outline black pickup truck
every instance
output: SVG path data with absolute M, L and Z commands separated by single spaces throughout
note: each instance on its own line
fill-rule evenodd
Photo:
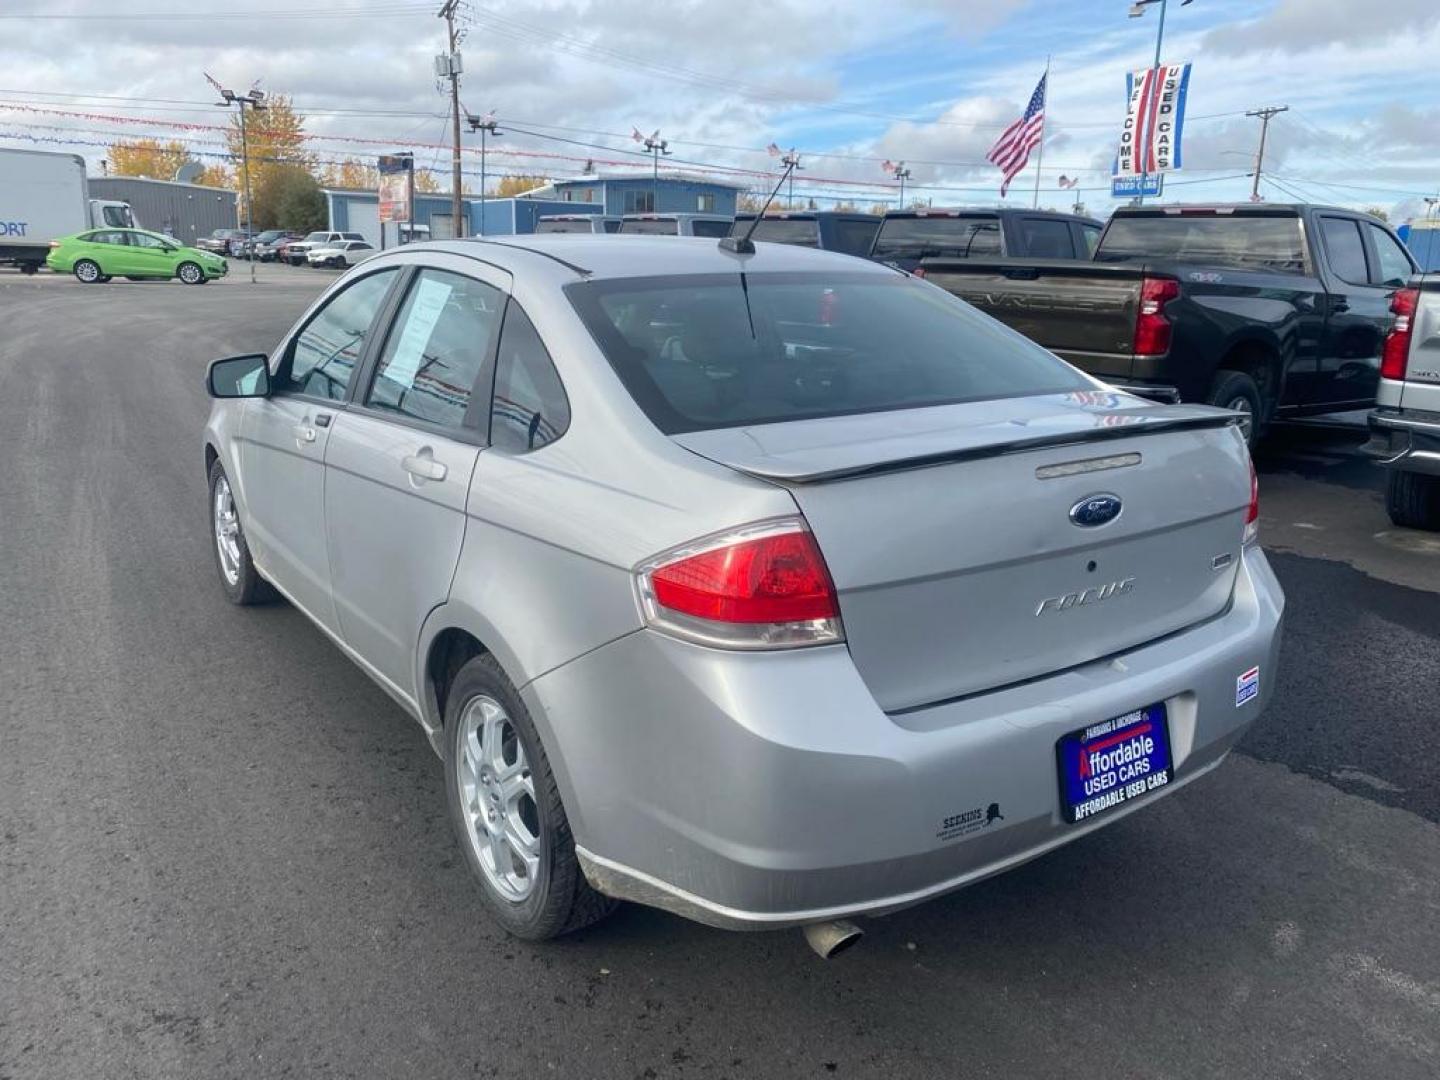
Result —
M 1391 320 L 1391 299 L 1417 269 L 1409 252 L 1384 222 L 1356 211 L 1309 205 L 1245 204 L 1124 208 L 1114 212 L 1090 261 L 927 258 L 918 272 L 1098 378 L 1154 398 L 1212 403 L 1248 414 L 1247 431 L 1254 437 L 1276 416 L 1313 414 L 1370 407 L 1376 400 L 1382 340 Z
M 869 258 L 911 272 L 926 258 L 965 259 L 989 259 L 997 256 L 1036 259 L 1090 259 L 1103 228 L 1101 221 L 1082 216 L 1040 210 L 955 208 L 917 208 L 886 212 L 870 247 Z

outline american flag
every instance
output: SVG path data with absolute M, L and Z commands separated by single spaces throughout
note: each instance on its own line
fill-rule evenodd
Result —
M 1010 183 L 1026 166 L 1030 153 L 1042 141 L 1045 115 L 1046 76 L 1042 75 L 1022 116 L 1004 131 L 987 154 L 987 159 L 1003 171 L 1004 177 L 1000 189 L 1001 197 L 1005 196 Z

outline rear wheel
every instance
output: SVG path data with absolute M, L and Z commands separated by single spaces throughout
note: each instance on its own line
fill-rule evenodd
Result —
M 1253 378 L 1244 371 L 1220 370 L 1214 377 L 1207 400 L 1209 404 L 1241 413 L 1240 426 L 1247 442 L 1253 445 L 1264 422 L 1263 400 L 1258 386 Z
M 205 282 L 205 275 L 201 267 L 192 262 L 184 262 L 177 269 L 177 276 L 179 280 L 188 285 L 199 285 Z
M 1440 477 L 1392 469 L 1389 473 L 1386 496 L 1386 507 L 1391 520 L 1396 526 L 1440 531 Z
M 483 654 L 468 661 L 456 675 L 447 696 L 445 723 L 445 768 L 448 810 L 465 858 L 480 884 L 489 913 L 511 934 L 531 941 L 552 938 L 589 925 L 609 914 L 618 903 L 594 891 L 581 873 L 559 790 L 538 733 L 521 698 L 492 656 Z
M 94 261 L 87 259 L 81 259 L 74 264 L 73 273 L 77 280 L 84 284 L 100 283 L 103 277 L 100 267 Z
M 33 263 L 23 263 L 19 264 L 20 273 L 27 275 L 33 275 L 37 273 L 39 269 L 39 264 Z

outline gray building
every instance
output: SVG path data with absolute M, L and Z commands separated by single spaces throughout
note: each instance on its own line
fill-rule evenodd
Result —
M 219 228 L 237 228 L 237 194 L 231 190 L 178 182 L 130 177 L 90 178 L 88 182 L 90 197 L 125 201 L 129 204 L 140 227 L 169 235 L 187 245 Z

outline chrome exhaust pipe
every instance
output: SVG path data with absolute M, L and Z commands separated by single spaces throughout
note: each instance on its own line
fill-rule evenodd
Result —
M 802 928 L 808 946 L 823 959 L 830 959 L 858 943 L 865 933 L 862 929 L 848 920 L 836 920 L 828 922 L 808 924 Z

